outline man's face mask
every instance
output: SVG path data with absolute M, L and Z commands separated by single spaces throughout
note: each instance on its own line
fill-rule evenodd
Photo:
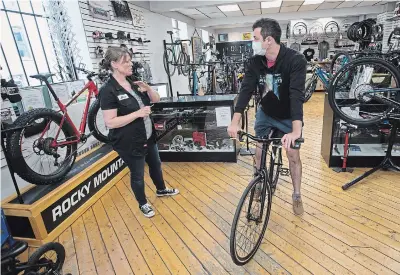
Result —
M 254 55 L 264 55 L 266 54 L 266 50 L 263 48 L 262 47 L 262 42 L 260 41 L 253 41 L 252 43 L 252 47 Z

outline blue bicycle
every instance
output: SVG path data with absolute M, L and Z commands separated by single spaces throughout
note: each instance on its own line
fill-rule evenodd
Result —
M 308 65 L 311 66 L 312 76 L 308 79 L 306 80 L 305 91 L 305 102 L 306 102 L 310 99 L 316 88 L 317 83 L 319 78 L 322 83 L 324 87 L 325 90 L 327 90 L 329 86 L 329 83 L 331 78 L 331 74 L 324 71 L 319 64 L 313 62 L 309 62 Z

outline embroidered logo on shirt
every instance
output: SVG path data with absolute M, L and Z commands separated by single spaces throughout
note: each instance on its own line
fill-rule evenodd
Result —
M 117 96 L 120 101 L 124 99 L 127 99 L 128 97 L 128 95 L 124 94 L 120 95 Z

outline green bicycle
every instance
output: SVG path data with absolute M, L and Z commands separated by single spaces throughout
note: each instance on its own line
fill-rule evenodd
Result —
M 178 39 L 174 41 L 172 35 L 173 35 L 173 31 L 167 31 L 171 39 L 171 43 L 166 43 L 166 46 L 163 57 L 163 61 L 165 70 L 168 75 L 171 76 L 175 74 L 176 68 L 178 68 L 178 75 L 183 74 L 181 75 L 187 76 L 189 72 L 190 66 L 189 67 L 190 62 L 190 58 L 184 49 L 183 42 L 189 42 L 189 47 L 191 42 L 190 40 L 182 40 Z

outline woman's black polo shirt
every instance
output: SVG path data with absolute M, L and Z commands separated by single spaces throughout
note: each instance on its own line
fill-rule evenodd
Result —
M 154 124 L 153 125 L 153 134 L 147 141 L 145 125 L 143 118 L 137 118 L 132 122 L 120 128 L 110 129 L 109 134 L 109 138 L 114 150 L 121 154 L 128 154 L 138 156 L 145 156 L 147 149 L 147 144 L 155 142 L 155 138 L 154 133 L 155 133 Z M 117 109 L 117 116 L 123 116 L 139 110 L 140 108 L 139 104 L 136 99 L 117 82 L 111 75 L 109 79 L 102 87 L 101 86 L 99 95 L 100 99 L 100 105 L 102 110 Z M 144 105 L 149 107 L 151 104 L 150 99 L 146 92 L 142 93 L 137 90 L 137 86 L 128 80 L 131 85 L 133 91 L 140 96 Z

